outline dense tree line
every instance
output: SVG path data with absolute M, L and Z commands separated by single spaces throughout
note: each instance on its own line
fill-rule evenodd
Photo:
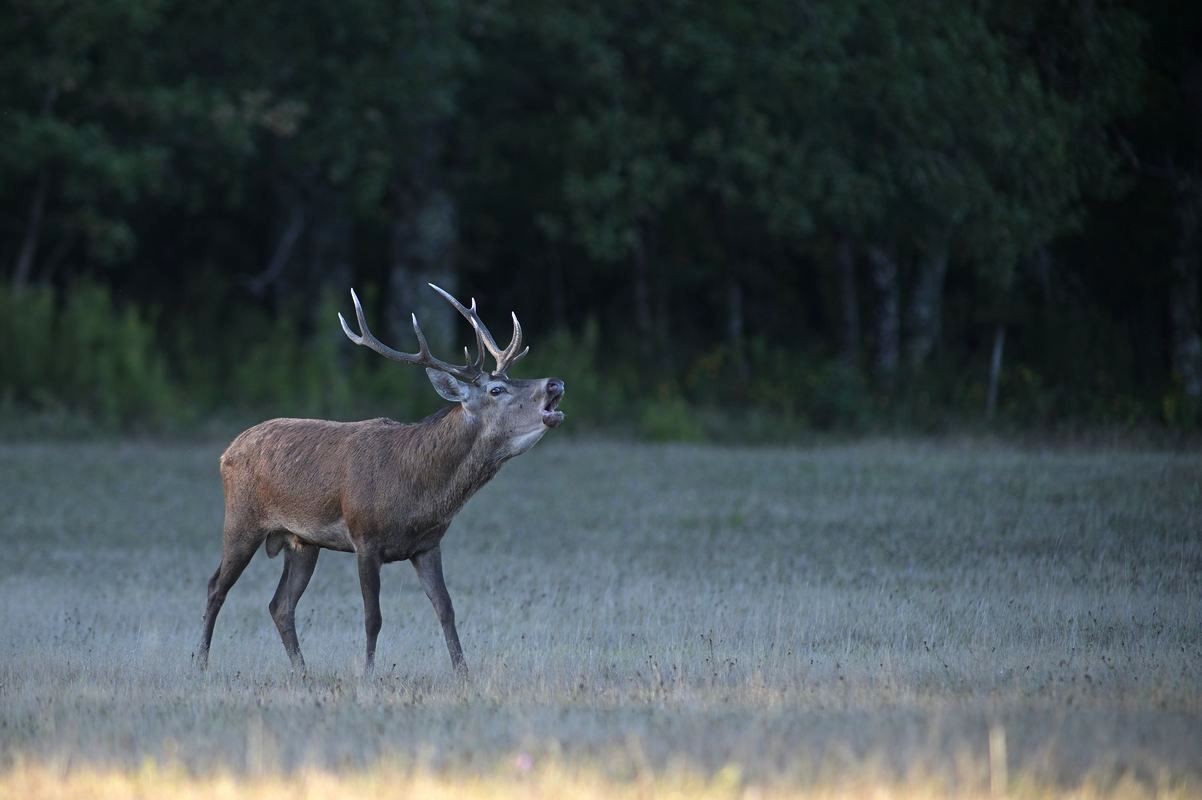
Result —
M 424 282 L 478 296 L 490 321 L 518 308 L 535 349 L 558 358 L 577 406 L 611 422 L 638 413 L 647 429 L 688 436 L 706 427 L 689 409 L 755 410 L 767 425 L 857 426 L 883 419 L 923 425 L 996 413 L 1021 421 L 1195 424 L 1202 394 L 1202 8 L 1182 1 L 1137 7 L 1089 0 L 690 3 L 400 2 L 185 3 L 179 0 L 6 0 L 0 19 L 0 255 L 9 280 L 0 298 L 6 341 L 0 400 L 10 408 L 76 407 L 118 420 L 173 406 L 201 414 L 232 407 L 294 411 L 298 393 L 314 413 L 355 413 L 409 391 L 407 379 L 380 376 L 339 345 L 331 314 L 352 284 L 363 289 L 382 334 L 407 347 L 409 310 L 447 347 L 464 334 Z M 350 361 L 361 372 L 348 388 L 327 374 Z

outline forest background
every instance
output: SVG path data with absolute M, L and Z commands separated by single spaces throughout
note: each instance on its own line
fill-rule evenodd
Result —
M 436 350 L 448 358 L 469 338 L 467 329 L 424 283 L 478 298 L 484 319 L 504 338 L 510 309 L 519 314 L 533 349 L 522 373 L 565 377 L 568 411 L 578 428 L 623 431 L 658 439 L 774 440 L 813 431 L 1004 429 L 1193 431 L 1202 421 L 1202 4 L 1016 0 L 820 3 L 772 0 L 733 3 L 384 0 L 192 3 L 175 0 L 5 0 L 0 19 L 0 410 L 5 435 L 104 430 L 190 430 L 277 415 L 411 418 L 438 405 L 422 377 L 348 345 L 334 318 L 356 286 L 377 335 L 399 349 L 414 349 L 408 313 L 416 311 Z

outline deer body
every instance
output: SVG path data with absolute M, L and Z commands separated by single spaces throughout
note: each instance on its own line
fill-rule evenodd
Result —
M 354 540 L 369 531 L 378 532 L 371 544 L 379 550 L 383 564 L 405 559 L 434 545 L 422 537 L 447 524 L 472 494 L 494 476 L 501 463 L 488 460 L 489 450 L 479 435 L 479 427 L 464 419 L 462 409 L 449 407 L 418 423 L 404 424 L 386 418 L 348 423 L 300 419 L 272 419 L 248 430 L 235 439 L 220 460 L 227 500 L 227 508 L 240 518 L 238 528 L 267 532 L 268 554 L 274 556 L 280 547 L 272 540 L 293 541 L 354 553 L 366 544 Z
M 308 584 L 321 548 L 356 554 L 365 609 L 366 671 L 371 673 L 381 620 L 379 609 L 379 565 L 410 559 L 442 625 L 453 667 L 465 670 L 451 603 L 442 575 L 440 543 L 455 513 L 510 459 L 526 451 L 564 418 L 557 408 L 564 386 L 559 379 L 513 380 L 504 370 L 520 356 L 521 331 L 515 320 L 514 341 L 502 352 L 477 316 L 443 293 L 472 323 L 480 350 L 475 366 L 454 367 L 431 357 L 415 318 L 414 325 L 422 349 L 417 355 L 398 353 L 377 342 L 368 331 L 357 298 L 355 303 L 362 334 L 356 337 L 342 321 L 349 338 L 395 360 L 424 365 L 438 393 L 455 403 L 414 424 L 382 418 L 357 422 L 274 418 L 240 433 L 220 458 L 225 504 L 222 562 L 210 580 L 202 640 L 196 658 L 205 666 L 216 617 L 228 591 L 261 545 L 271 558 L 285 552 L 284 574 L 269 607 L 294 668 L 304 669 L 294 623 L 296 605 Z M 480 367 L 485 349 L 498 359 L 498 369 L 486 374 Z

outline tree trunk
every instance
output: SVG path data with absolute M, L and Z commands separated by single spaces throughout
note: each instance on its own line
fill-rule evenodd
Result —
M 643 363 L 648 365 L 653 363 L 653 355 L 655 331 L 654 330 L 649 269 L 645 247 L 641 235 L 635 245 L 632 261 L 633 297 L 635 326 L 638 338 L 638 344 Z
M 1002 367 L 1005 338 L 1005 328 L 1003 323 L 999 322 L 996 327 L 991 357 L 988 387 L 986 401 L 986 418 L 992 420 L 995 415 Z
M 388 318 L 392 335 L 396 341 L 409 341 L 413 336 L 410 324 L 410 314 L 416 314 L 427 337 L 431 343 L 449 354 L 446 358 L 455 360 L 449 349 L 458 338 L 457 314 L 448 304 L 429 289 L 425 284 L 432 283 L 455 295 L 459 288 L 453 257 L 458 234 L 457 209 L 451 195 L 439 187 L 433 187 L 410 199 L 409 213 L 397 217 L 393 225 L 393 258 L 389 275 Z M 483 309 L 481 314 L 497 318 L 499 311 Z
M 907 324 L 909 337 L 907 353 L 910 368 L 918 369 L 924 366 L 938 343 L 941 332 L 943 294 L 948 261 L 947 247 L 941 245 L 933 248 L 920 260 L 918 272 L 908 310 Z
M 674 367 L 672 358 L 673 344 L 670 336 L 672 315 L 668 300 L 670 293 L 666 271 L 662 269 L 655 269 L 652 262 L 648 262 L 654 303 L 652 323 L 655 335 L 653 344 L 654 362 L 649 362 L 657 365 L 661 375 L 672 375 Z
M 40 279 L 46 283 L 51 283 L 58 269 L 64 262 L 78 240 L 77 234 L 66 233 L 58 237 L 54 246 L 42 261 L 40 269 Z
M 262 272 L 246 281 L 247 288 L 255 295 L 261 295 L 278 282 L 291 260 L 296 247 L 306 227 L 306 215 L 304 206 L 299 199 L 294 199 L 289 206 L 288 221 L 278 239 L 271 258 Z
M 884 386 L 890 388 L 894 385 L 900 361 L 900 288 L 897 262 L 893 253 L 879 246 L 871 246 L 868 252 L 873 268 L 873 279 L 878 295 L 877 326 L 877 368 L 878 376 Z
M 1202 400 L 1202 328 L 1199 311 L 1199 270 L 1202 264 L 1202 182 L 1196 178 L 1185 181 L 1178 207 L 1179 225 L 1178 243 L 1171 263 L 1172 281 L 1170 292 L 1170 315 L 1173 339 L 1173 369 L 1180 381 L 1184 397 L 1194 401 Z
M 567 294 L 564 272 L 564 268 L 560 244 L 557 240 L 552 240 L 549 244 L 550 254 L 549 281 L 551 312 L 551 318 L 556 331 L 568 331 Z
M 747 359 L 745 344 L 744 295 L 742 285 L 734 275 L 729 275 L 726 289 L 727 301 L 727 333 L 735 376 L 741 382 L 745 382 L 749 379 L 750 371 Z
M 1045 312 L 1051 311 L 1053 300 L 1053 264 L 1051 255 L 1046 245 L 1039 248 L 1033 255 L 1031 261 L 1031 268 L 1038 280 Z
M 24 237 L 14 265 L 12 285 L 18 289 L 27 284 L 32 276 L 41 236 L 41 229 L 50 187 L 50 173 L 44 165 L 39 171 L 32 199 Z M 53 113 L 59 90 L 56 85 L 48 88 L 43 97 L 40 110 L 42 117 L 49 118 Z
M 846 237 L 840 237 L 836 245 L 835 257 L 839 278 L 840 303 L 842 312 L 842 357 L 847 366 L 854 369 L 858 368 L 860 356 L 860 322 L 859 305 L 855 269 L 855 257 L 852 245 Z
M 310 228 L 309 245 L 309 277 L 311 285 L 345 287 L 350 283 L 350 270 L 352 227 L 341 198 L 335 194 L 320 208 Z M 285 300 L 287 284 L 282 278 L 274 282 L 278 302 Z
M 49 187 L 49 176 L 43 169 L 39 174 L 31 204 L 24 237 L 15 264 L 11 284 L 18 289 L 28 284 L 35 263 Z
M 441 125 L 430 123 L 425 126 L 411 163 L 409 174 L 395 181 L 393 187 L 397 209 L 392 228 L 392 260 L 388 277 L 387 312 L 389 331 L 397 342 L 413 341 L 410 316 L 415 313 L 432 347 L 446 352 L 448 360 L 455 360 L 453 346 L 456 341 L 472 342 L 474 360 L 474 337 L 464 336 L 458 313 L 425 284 L 432 283 L 456 296 L 459 289 L 454 259 L 458 236 L 458 210 L 452 196 L 444 187 L 440 157 L 441 147 L 446 138 Z M 481 309 L 483 319 L 499 319 L 502 309 Z M 470 305 L 470 297 L 461 299 Z

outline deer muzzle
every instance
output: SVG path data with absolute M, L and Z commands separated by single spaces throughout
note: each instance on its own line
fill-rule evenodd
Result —
M 564 419 L 564 413 L 558 410 L 558 406 L 564 394 L 565 386 L 562 380 L 553 378 L 547 380 L 546 391 L 546 400 L 541 411 L 542 421 L 547 427 L 554 428 L 561 424 Z

